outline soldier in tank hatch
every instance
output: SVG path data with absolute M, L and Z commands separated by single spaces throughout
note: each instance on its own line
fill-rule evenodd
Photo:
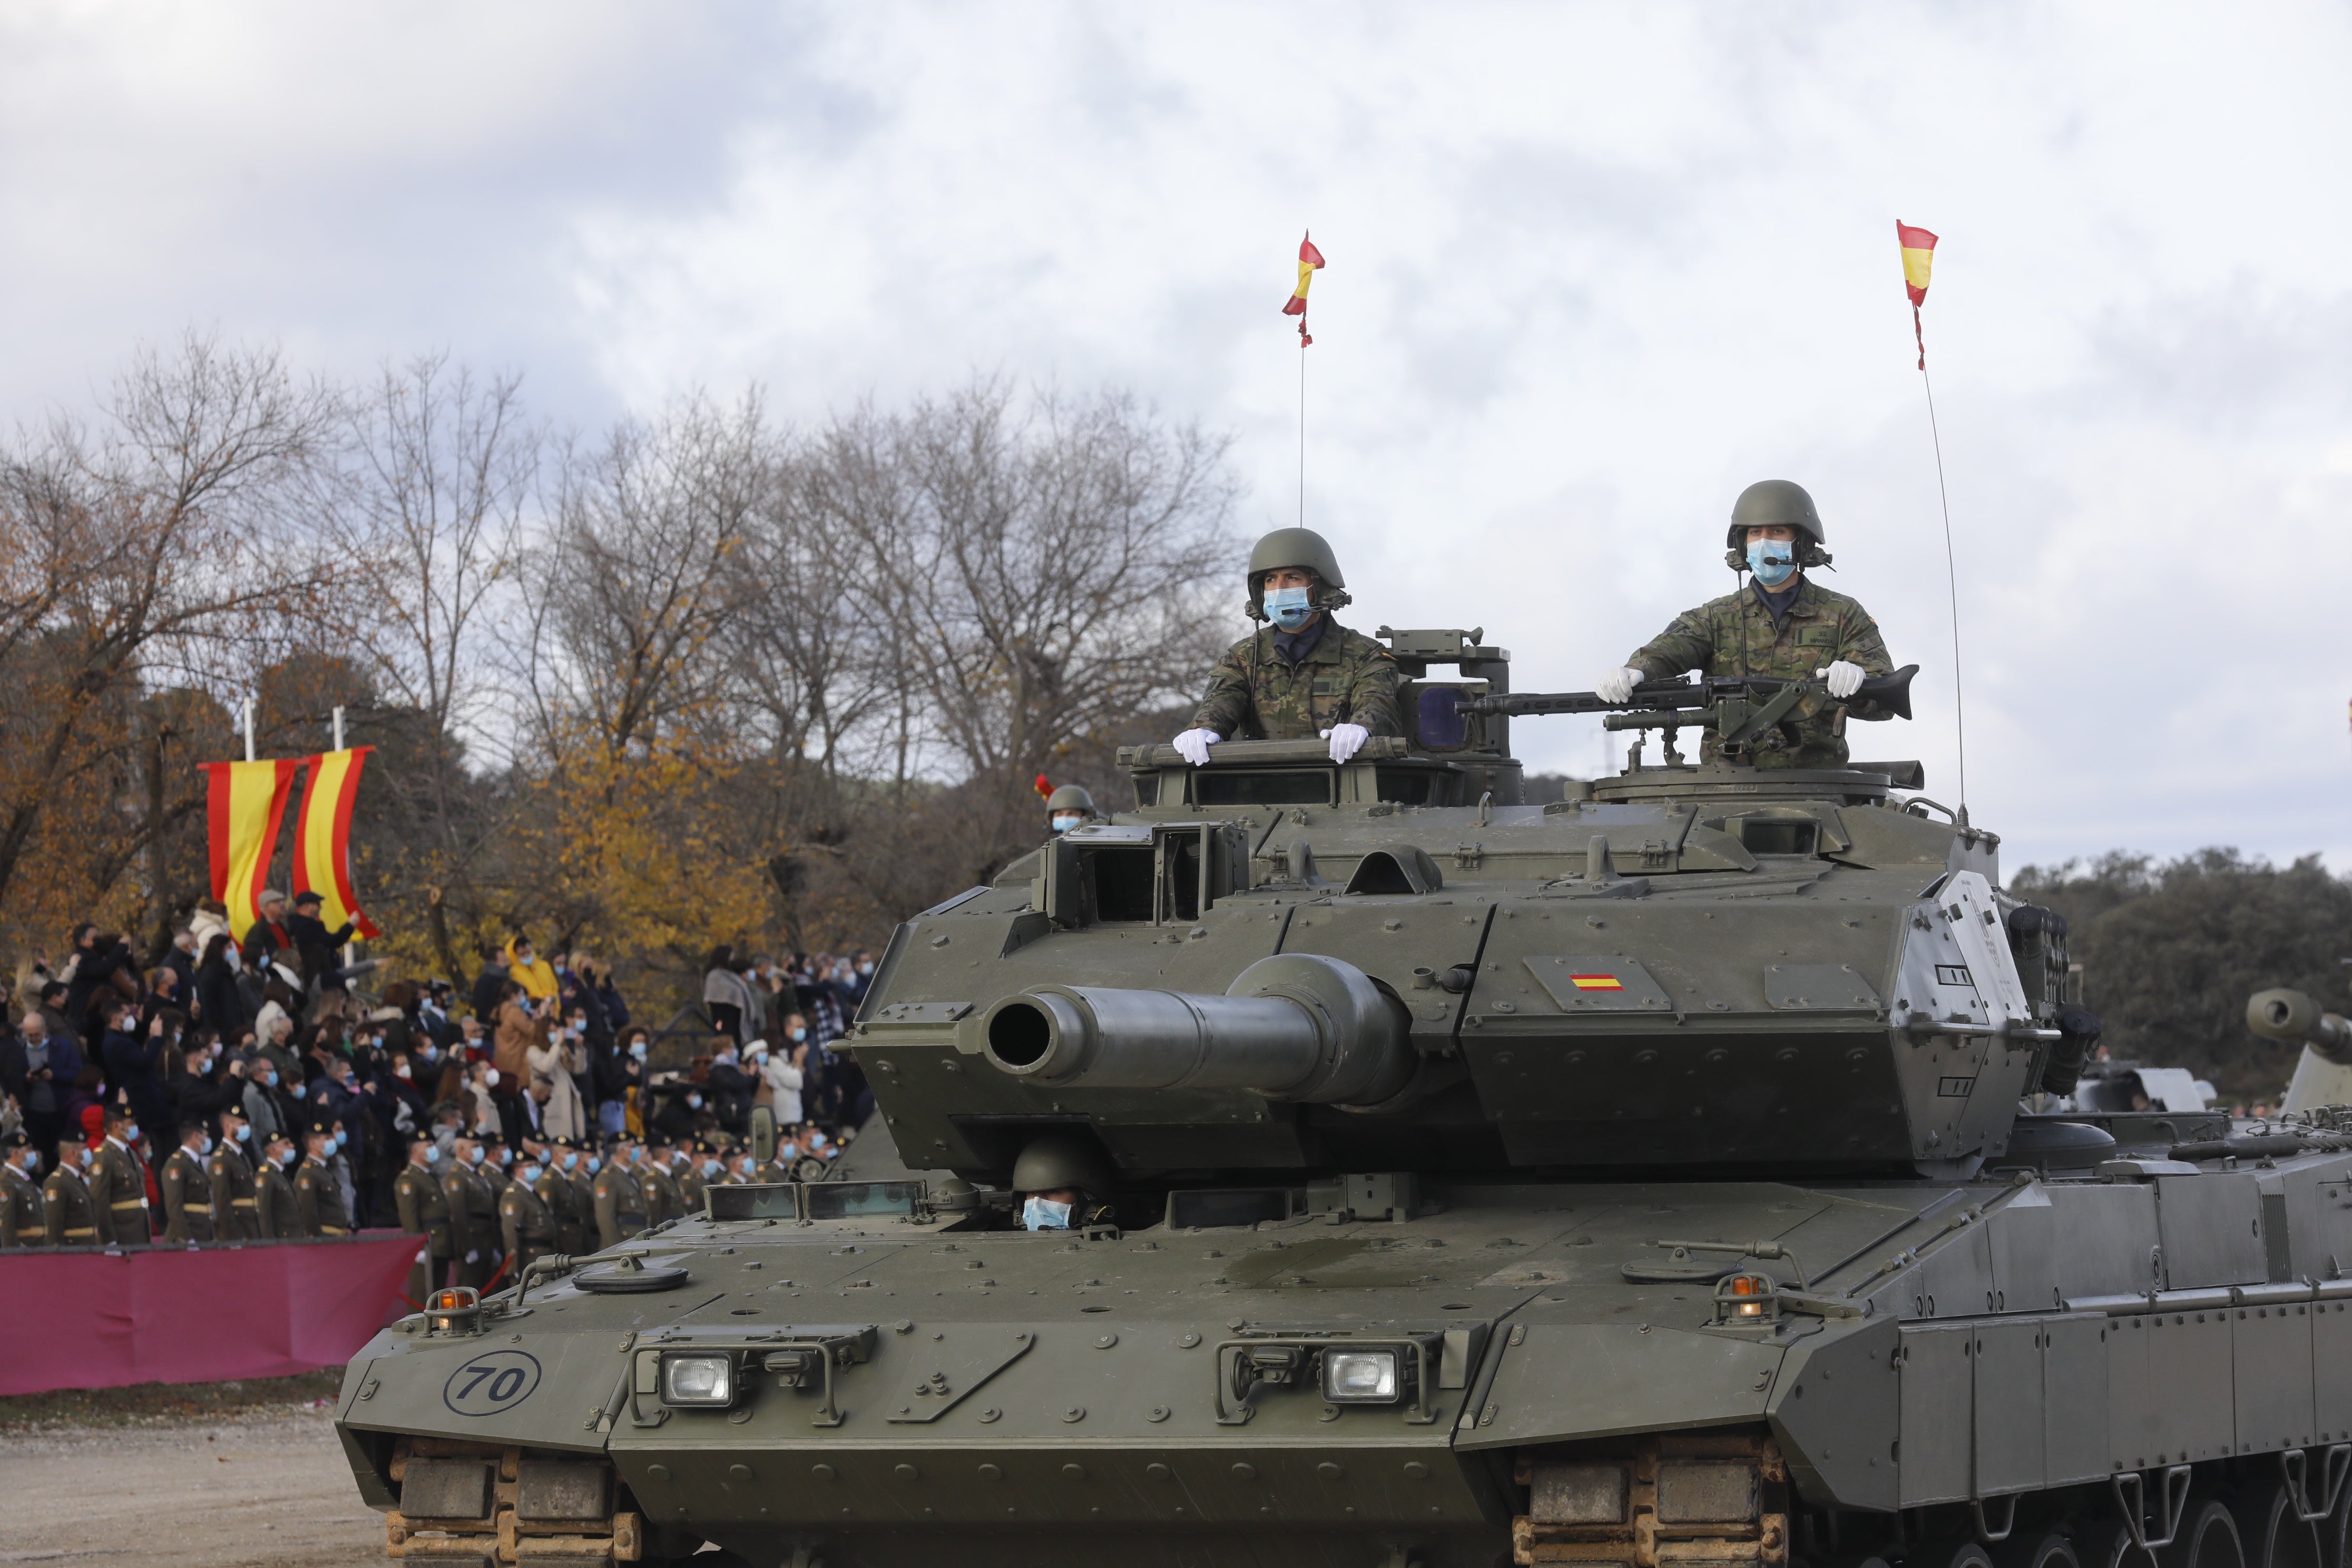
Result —
M 1346 763 L 1370 735 L 1401 735 L 1403 730 L 1397 702 L 1398 669 L 1387 648 L 1370 637 L 1338 625 L 1331 613 L 1350 603 L 1335 555 L 1318 532 L 1290 527 L 1266 534 L 1255 547 L 1246 570 L 1248 616 L 1272 625 L 1230 647 L 1211 673 L 1208 689 L 1188 729 L 1174 738 L 1174 746 L 1194 767 L 1207 763 L 1211 747 L 1224 739 L 1328 739 L 1331 760 Z
M 1787 679 L 1825 678 L 1827 695 L 1807 694 L 1782 726 L 1758 741 L 1755 761 L 1761 766 L 1822 768 L 1843 766 L 1849 755 L 1843 731 L 1849 712 L 1868 720 L 1892 716 L 1848 702 L 1866 677 L 1887 674 L 1894 668 L 1875 622 L 1856 600 L 1814 584 L 1806 568 L 1829 565 L 1824 531 L 1810 493 L 1790 480 L 1763 480 L 1744 489 L 1735 505 L 1727 536 L 1727 565 L 1752 575 L 1738 590 L 1687 612 L 1596 684 L 1595 693 L 1610 703 L 1624 703 L 1636 685 L 1698 671 L 1710 676 L 1750 675 Z M 1709 731 L 1702 755 L 1712 762 L 1720 752 L 1718 737 Z
M 1110 1204 L 1117 1176 L 1097 1151 L 1077 1138 L 1048 1133 L 1027 1143 L 1015 1162 L 1011 1183 L 1021 1202 L 1017 1222 L 1027 1230 L 1083 1229 L 1088 1226 L 1111 1223 L 1116 1214 Z
M 1055 834 L 1065 833 L 1089 821 L 1099 820 L 1090 792 L 1075 784 L 1066 784 L 1054 789 L 1046 801 L 1049 829 Z

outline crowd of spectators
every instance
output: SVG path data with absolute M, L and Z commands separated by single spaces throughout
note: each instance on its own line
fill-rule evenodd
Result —
M 834 1049 L 872 979 L 869 953 L 742 957 L 722 946 L 705 963 L 700 1005 L 656 1027 L 633 1014 L 610 969 L 583 952 L 540 953 L 523 934 L 483 952 L 481 968 L 463 991 L 447 980 L 394 980 L 368 992 L 376 966 L 347 963 L 352 930 L 324 926 L 313 896 L 268 893 L 250 931 L 232 933 L 223 906 L 207 900 L 163 951 L 142 963 L 122 935 L 78 923 L 59 956 L 36 951 L 0 986 L 7 1026 L 0 1049 L 0 1245 L 110 1245 L 329 1235 L 403 1223 L 394 1183 L 412 1163 L 469 1164 L 502 1190 L 509 1172 L 585 1178 L 604 1165 L 674 1173 L 695 1193 L 707 1182 L 752 1179 L 747 1146 L 754 1108 L 769 1107 L 780 1129 L 778 1169 L 802 1157 L 829 1158 L 872 1108 L 856 1065 Z

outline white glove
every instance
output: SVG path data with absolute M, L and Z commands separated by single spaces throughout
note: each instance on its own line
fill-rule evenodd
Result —
M 1328 740 L 1330 758 L 1336 763 L 1346 763 L 1369 738 L 1369 730 L 1365 727 L 1351 723 L 1340 723 L 1320 732 L 1321 736 Z
M 1205 765 L 1209 760 L 1209 748 L 1223 739 L 1217 732 L 1197 728 L 1183 731 L 1174 738 L 1172 744 L 1189 763 L 1197 767 Z
M 1643 680 L 1643 676 L 1641 670 L 1628 667 L 1612 670 L 1595 684 L 1595 692 L 1605 703 L 1621 704 L 1628 700 L 1634 686 Z
M 1828 665 L 1819 673 L 1825 677 L 1828 691 L 1832 697 L 1842 700 L 1851 697 L 1859 688 L 1867 674 L 1862 667 L 1848 661 L 1837 660 Z

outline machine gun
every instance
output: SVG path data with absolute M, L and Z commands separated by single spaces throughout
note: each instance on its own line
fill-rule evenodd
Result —
M 1811 697 L 1847 707 L 1864 718 L 1911 718 L 1909 687 L 1919 668 L 1915 663 L 1886 675 L 1867 678 L 1848 699 L 1830 699 L 1824 679 L 1748 676 L 1699 676 L 1690 679 L 1651 681 L 1635 687 L 1625 701 L 1612 704 L 1595 692 L 1496 694 L 1460 701 L 1459 712 L 1517 716 L 1601 712 L 1605 731 L 1664 731 L 1668 763 L 1675 761 L 1675 733 L 1685 727 L 1715 729 L 1727 755 L 1750 752 L 1759 737 L 1798 716 L 1799 706 Z

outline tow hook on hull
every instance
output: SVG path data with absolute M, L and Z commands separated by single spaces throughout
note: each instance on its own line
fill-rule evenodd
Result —
M 441 1439 L 402 1437 L 396 1445 L 388 1473 L 400 1496 L 400 1507 L 386 1517 L 386 1555 L 415 1568 L 488 1568 L 490 1564 L 544 1563 L 570 1568 L 638 1562 L 643 1554 L 645 1531 L 641 1514 L 619 1510 L 613 1469 L 606 1460 L 562 1454 L 530 1455 L 523 1448 Z
M 1776 1446 L 1762 1429 L 1731 1429 L 1593 1441 L 1520 1450 L 1515 1478 L 1528 1491 L 1528 1510 L 1513 1521 L 1514 1562 L 1523 1565 L 1570 1563 L 1622 1568 L 1787 1568 L 1789 1548 L 1787 1470 Z

